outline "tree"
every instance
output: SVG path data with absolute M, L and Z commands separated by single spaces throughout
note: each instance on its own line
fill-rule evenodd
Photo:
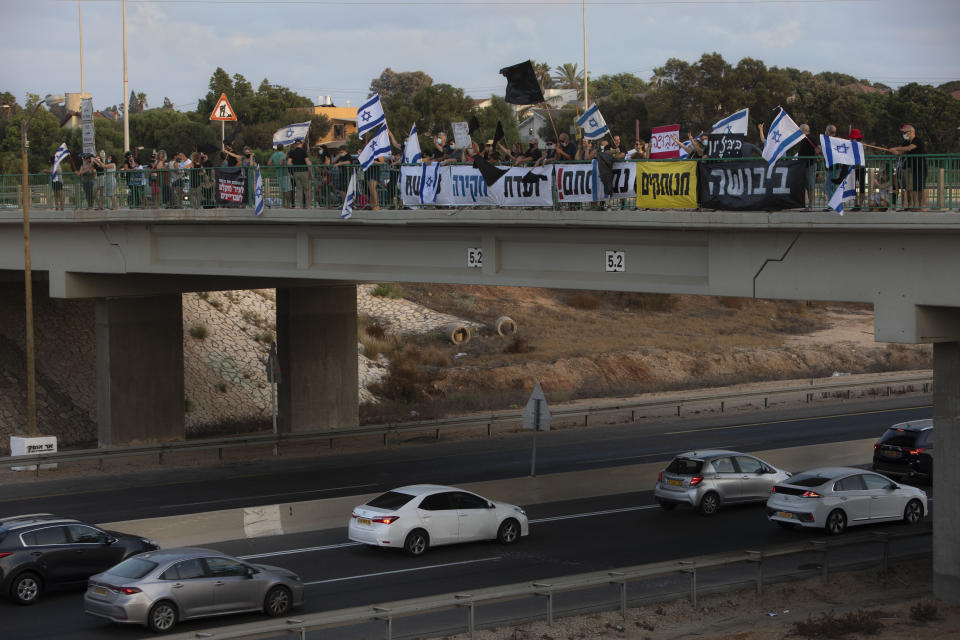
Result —
M 433 82 L 432 78 L 422 71 L 404 72 L 395 72 L 389 67 L 383 71 L 379 77 L 372 80 L 369 88 L 370 96 L 379 92 L 382 102 L 397 96 L 409 99 L 422 89 L 431 86 Z
M 605 101 L 620 103 L 630 98 L 644 93 L 648 88 L 647 83 L 630 73 L 620 73 L 612 75 L 603 75 L 598 78 L 589 80 L 590 97 L 598 102 Z
M 148 106 L 147 98 L 147 94 L 143 92 L 136 93 L 136 101 L 138 108 L 138 112 L 142 112 L 146 110 Z
M 488 107 L 476 111 L 476 116 L 480 125 L 480 129 L 472 137 L 480 143 L 494 138 L 497 122 L 501 122 L 504 132 L 504 143 L 508 145 L 519 140 L 519 132 L 513 106 L 509 104 L 501 96 L 493 96 Z
M 545 62 L 533 62 L 534 71 L 542 89 L 554 88 L 554 81 L 551 75 L 551 66 Z
M 583 72 L 578 70 L 578 65 L 575 63 L 564 63 L 563 65 L 556 67 L 556 72 L 553 77 L 557 87 L 567 89 L 580 89 L 582 86 Z
M 163 102 L 162 109 L 174 109 L 174 105 L 171 100 L 167 97 L 164 97 Z
M 439 84 L 422 88 L 413 97 L 411 104 L 413 110 L 418 116 L 417 122 L 423 126 L 424 131 L 448 131 L 451 122 L 468 120 L 474 109 L 473 100 L 464 94 L 463 90 L 447 84 Z

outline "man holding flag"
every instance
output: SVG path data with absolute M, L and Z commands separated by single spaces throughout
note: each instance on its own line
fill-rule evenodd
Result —
M 388 167 L 380 158 L 391 156 L 391 149 L 388 130 L 385 123 L 377 134 L 370 139 L 359 155 L 358 160 L 367 176 L 367 184 L 373 210 L 380 209 L 378 202 L 378 184 L 387 176 L 383 175 Z M 376 161 L 378 165 L 373 171 L 367 172 Z
M 415 123 L 412 126 L 410 133 L 403 147 L 403 164 L 414 164 L 422 162 L 422 153 L 421 151 Z
M 844 202 L 856 198 L 855 170 L 856 166 L 865 166 L 866 162 L 863 145 L 859 142 L 821 134 L 820 143 L 826 166 L 839 174 L 839 184 L 833 192 L 828 203 L 829 208 L 843 215 Z
M 61 162 L 66 158 L 70 156 L 70 154 L 65 143 L 62 143 L 55 152 L 52 158 L 52 167 L 44 171 L 51 174 L 51 187 L 53 194 L 53 198 L 55 205 L 55 210 L 64 210 L 64 202 L 62 173 L 60 166 Z

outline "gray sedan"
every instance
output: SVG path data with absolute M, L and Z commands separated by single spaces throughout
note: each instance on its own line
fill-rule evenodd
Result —
M 179 620 L 261 610 L 273 617 L 286 615 L 292 607 L 302 605 L 304 586 L 298 576 L 285 569 L 264 565 L 250 564 L 210 549 L 194 548 L 179 548 L 145 553 L 132 557 L 89 579 L 84 599 L 85 613 L 122 623 L 143 624 L 155 632 L 170 631 Z

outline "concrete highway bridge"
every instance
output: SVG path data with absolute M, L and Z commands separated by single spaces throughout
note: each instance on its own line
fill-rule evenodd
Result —
M 875 311 L 875 338 L 880 341 L 933 344 L 937 447 L 934 558 L 936 595 L 960 603 L 960 467 L 946 462 L 960 460 L 960 212 L 857 212 L 841 217 L 831 212 L 747 212 L 454 209 L 355 211 L 351 220 L 340 220 L 339 211 L 268 209 L 258 218 L 249 209 L 149 210 L 128 211 L 34 211 L 31 216 L 32 267 L 38 287 L 49 285 L 50 297 L 94 299 L 96 316 L 98 427 L 102 447 L 132 441 L 181 439 L 185 435 L 181 292 L 276 287 L 279 360 L 285 376 L 279 388 L 280 429 L 291 431 L 355 426 L 358 420 L 357 331 L 356 283 L 363 282 L 413 282 L 542 287 L 873 303 Z M 23 280 L 24 259 L 22 211 L 0 210 L 0 278 Z

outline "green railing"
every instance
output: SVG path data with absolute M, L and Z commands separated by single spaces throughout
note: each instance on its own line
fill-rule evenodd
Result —
M 71 172 L 63 172 L 61 186 L 51 182 L 50 174 L 30 174 L 28 178 L 31 208 L 51 210 L 184 208 L 201 210 L 225 207 L 253 207 L 254 171 L 247 167 L 246 189 L 239 202 L 227 203 L 217 198 L 216 168 L 191 169 L 161 170 L 148 169 L 81 175 Z M 867 166 L 858 168 L 857 200 L 847 205 L 848 210 L 866 209 L 878 211 L 924 208 L 928 210 L 960 210 L 960 154 L 905 156 L 876 155 L 867 157 Z M 264 166 L 260 167 L 266 207 L 341 208 L 350 176 L 356 171 L 358 177 L 356 209 L 370 208 L 399 209 L 404 208 L 398 190 L 400 171 L 398 166 L 375 164 L 364 173 L 357 165 L 332 166 L 282 167 Z M 822 157 L 810 158 L 814 183 L 812 199 L 806 202 L 808 209 L 825 209 L 832 189 L 830 180 L 835 174 L 824 166 Z M 22 176 L 17 174 L 0 175 L 0 209 L 22 209 Z M 631 198 L 602 202 L 563 204 L 563 209 L 593 209 L 597 208 L 634 209 L 636 204 Z M 553 209 L 561 208 L 554 193 Z M 911 201 L 911 191 L 918 194 L 918 202 Z M 710 159 L 704 162 L 721 163 L 726 161 Z

